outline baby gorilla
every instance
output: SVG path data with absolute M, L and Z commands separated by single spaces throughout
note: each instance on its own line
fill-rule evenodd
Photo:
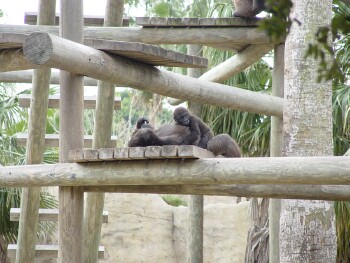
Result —
M 183 126 L 188 127 L 190 132 L 186 137 L 185 136 L 181 145 L 195 145 L 205 149 L 207 148 L 207 143 L 214 135 L 211 129 L 199 118 L 194 115 L 190 114 L 186 108 L 182 107 L 177 107 L 174 112 L 173 117 L 176 123 L 177 124 Z

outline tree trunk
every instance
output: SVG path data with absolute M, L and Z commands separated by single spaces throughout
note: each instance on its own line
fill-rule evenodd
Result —
M 305 59 L 305 53 L 311 40 L 315 38 L 314 36 L 320 26 L 330 26 L 332 14 L 332 1 L 328 0 L 321 1 L 311 0 L 307 1 L 299 0 L 293 0 L 294 6 L 290 16 L 300 21 L 300 25 L 294 22 L 285 44 L 285 97 L 283 137 L 283 156 L 309 156 L 332 155 L 333 151 L 332 138 L 332 108 L 331 104 L 332 92 L 331 82 L 317 83 L 317 61 L 310 58 Z M 280 239 L 280 262 L 335 262 L 336 256 L 336 238 L 333 202 L 317 201 L 284 200 L 281 202 Z

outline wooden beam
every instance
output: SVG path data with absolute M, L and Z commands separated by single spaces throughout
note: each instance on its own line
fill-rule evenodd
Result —
M 139 193 L 162 194 L 200 195 L 225 196 L 250 197 L 285 199 L 296 199 L 319 200 L 348 201 L 350 200 L 350 186 L 346 185 L 288 185 L 287 187 L 284 185 L 248 185 L 242 184 L 238 185 L 233 185 L 146 185 L 130 185 L 100 186 L 87 186 L 83 187 L 85 192 L 100 192 L 123 193 Z
M 103 26 L 104 17 L 102 16 L 94 16 L 84 15 L 84 26 Z M 25 12 L 25 16 L 24 23 L 30 25 L 36 25 L 37 17 L 37 12 Z M 126 17 L 122 19 L 122 26 L 126 27 L 130 25 L 129 24 L 130 19 Z M 55 25 L 59 25 L 59 14 L 56 14 L 55 19 Z
M 97 262 L 98 247 L 100 243 L 101 235 L 101 220 L 104 203 L 105 193 L 86 193 L 84 216 L 84 224 L 83 228 L 84 234 L 83 261 L 86 263 L 93 263 Z M 113 145 L 110 139 L 111 137 L 113 118 L 113 104 L 115 93 L 115 85 L 109 82 L 99 81 L 98 84 L 98 99 L 96 104 L 93 146 L 94 149 L 112 147 Z M 122 25 L 124 5 L 124 0 L 108 0 L 106 6 L 105 17 L 103 25 L 109 27 Z M 108 152 L 113 154 L 114 151 Z
M 62 164 L 68 161 L 68 154 L 69 150 L 84 148 L 84 141 L 83 134 L 84 130 L 83 123 L 83 98 L 84 94 L 83 81 L 83 76 L 61 70 L 60 75 L 60 145 L 59 159 Z M 84 194 L 81 188 L 77 187 L 59 187 L 59 216 L 58 231 L 59 239 L 58 262 L 83 262 L 83 232 Z M 83 28 L 83 0 L 69 1 L 71 0 L 60 0 L 60 36 L 82 44 L 84 37 Z
M 33 71 L 34 70 L 17 70 L 19 71 L 14 71 L 0 72 L 0 82 L 17 83 L 32 83 Z M 51 73 L 50 84 L 54 84 L 58 85 L 59 83 L 59 72 L 53 71 Z M 97 80 L 91 78 L 85 77 L 84 78 L 84 86 L 97 86 Z M 36 64 L 35 67 L 37 67 Z
M 136 17 L 136 24 L 140 26 L 147 27 L 187 27 L 185 28 L 194 27 L 257 27 L 258 25 L 257 23 L 262 19 L 258 18 L 251 18 L 245 19 L 236 17 L 226 18 L 175 18 L 153 17 Z
M 102 80 L 113 82 L 143 90 L 167 96 L 223 107 L 262 114 L 282 117 L 283 109 L 283 99 L 267 95 L 220 84 L 213 83 L 154 68 L 143 64 L 132 63 L 122 58 L 112 57 L 102 52 L 71 41 L 60 38 L 50 34 L 42 33 L 32 33 L 26 40 L 24 46 L 24 52 L 28 60 L 34 63 L 50 67 L 54 67 L 69 71 L 78 74 L 85 75 Z M 89 54 L 89 59 L 85 59 L 87 54 Z
M 233 76 L 252 65 L 260 59 L 265 55 L 272 49 L 272 45 L 261 44 L 263 45 L 250 45 L 232 57 L 215 67 L 211 69 L 198 78 L 199 79 L 210 81 L 218 83 L 221 83 Z M 169 99 L 169 103 L 172 105 L 177 105 L 185 101 L 184 100 L 174 99 Z
M 29 108 L 32 100 L 32 98 L 31 94 L 20 94 L 19 97 L 19 106 L 25 108 Z M 97 97 L 95 96 L 84 96 L 84 109 L 95 109 Z M 59 102 L 60 96 L 58 95 L 50 95 L 49 97 L 48 108 L 59 108 Z M 115 110 L 119 110 L 121 107 L 121 97 L 117 97 L 113 100 L 112 104 L 112 108 Z
M 48 186 L 82 186 L 111 185 L 151 185 L 190 184 L 281 184 L 346 185 L 350 185 L 350 157 L 344 156 L 325 156 L 323 157 L 296 157 L 286 158 L 282 157 L 260 158 L 219 158 L 197 159 L 166 159 L 106 162 L 69 163 L 59 164 L 32 165 L 0 167 L 0 187 L 25 187 Z
M 49 91 L 49 83 L 51 72 L 50 68 L 35 69 L 33 74 L 32 91 L 32 101 L 29 113 L 28 139 L 26 143 L 26 164 L 42 164 L 44 151 L 47 110 Z M 22 212 L 19 221 L 18 238 L 17 240 L 18 248 L 16 252 L 16 263 L 26 262 L 30 263 L 34 263 L 35 255 L 35 247 L 37 236 L 37 230 L 39 214 L 40 198 L 41 188 L 23 188 L 21 196 L 21 206 Z M 39 0 L 39 9 L 38 24 L 45 25 L 53 24 L 56 2 L 56 1 L 49 1 Z
M 281 200 L 274 199 L 270 199 L 269 208 L 269 263 L 280 263 L 279 244 L 280 220 Z M 285 52 L 284 44 L 276 45 L 274 49 L 274 63 L 272 79 L 272 95 L 282 97 L 284 97 L 284 50 Z M 270 150 L 270 156 L 275 157 L 282 156 L 282 141 L 283 119 L 276 117 L 271 117 Z
M 115 28 L 111 27 L 107 28 L 101 27 L 86 27 L 84 30 L 84 38 L 93 38 L 132 42 L 140 42 L 150 44 L 189 44 L 212 45 L 217 45 L 228 44 L 234 46 L 235 44 L 239 44 L 239 46 L 251 44 L 266 44 L 273 43 L 266 34 L 266 33 L 256 28 L 172 28 L 157 28 L 127 27 Z M 0 27 L 0 32 L 9 33 L 25 34 L 29 35 L 33 32 L 44 32 L 58 35 L 58 27 L 56 26 L 13 25 L 8 25 L 2 24 Z
M 187 240 L 186 261 L 189 263 L 203 262 L 203 233 L 204 211 L 203 207 L 204 203 L 204 199 L 203 195 L 191 195 L 188 199 L 188 217 Z M 203 46 L 197 45 L 187 45 L 187 53 L 190 54 L 203 56 Z M 190 102 L 188 104 L 188 108 L 194 115 L 199 116 L 201 115 L 202 105 Z M 192 77 L 197 78 L 203 74 L 204 69 L 188 69 L 187 72 L 188 76 Z
M 58 255 L 58 245 L 36 245 L 35 248 L 35 258 L 42 259 L 57 259 Z M 9 258 L 15 258 L 16 254 L 16 251 L 18 247 L 16 244 L 9 244 L 7 249 Z M 103 246 L 100 246 L 99 249 L 98 258 L 100 259 L 104 259 L 104 252 L 105 250 Z
M 58 134 L 46 134 L 45 137 L 45 147 L 59 147 L 59 139 L 60 135 Z M 28 136 L 26 133 L 16 133 L 15 135 L 16 137 L 17 145 L 21 147 L 26 147 L 27 140 Z M 93 136 L 91 135 L 84 135 L 84 147 L 87 148 L 91 148 L 92 146 L 92 142 Z M 116 144 L 116 136 L 113 136 L 111 137 L 112 143 Z
M 58 218 L 59 210 L 57 209 L 39 209 L 39 221 L 45 221 L 58 222 Z M 11 208 L 10 211 L 10 220 L 13 221 L 19 221 L 19 219 L 21 212 L 21 208 Z M 103 211 L 102 222 L 103 223 L 108 223 L 108 211 Z
M 186 55 L 180 52 L 176 52 L 171 50 L 156 46 L 137 42 L 132 42 L 116 41 L 97 39 L 85 39 L 84 44 L 99 50 L 102 50 L 112 54 L 118 55 L 151 65 L 158 66 L 180 67 L 193 68 L 202 68 L 207 67 L 208 63 L 207 59 L 196 56 Z
M 215 157 L 213 153 L 205 149 L 192 145 L 168 145 L 164 146 L 153 146 L 141 147 L 119 148 L 86 149 L 82 150 L 73 150 L 69 151 L 69 162 L 86 162 L 90 161 L 97 162 L 102 162 L 106 160 L 112 160 L 149 159 L 157 159 L 180 158 L 211 158 Z

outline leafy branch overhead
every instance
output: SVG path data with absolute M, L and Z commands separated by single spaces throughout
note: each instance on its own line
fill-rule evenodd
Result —
M 349 3 L 349 0 L 335 0 L 333 4 L 334 15 L 333 17 L 331 27 L 320 27 L 315 35 L 315 43 L 310 43 L 305 58 L 311 57 L 319 60 L 318 71 L 318 81 L 327 80 L 332 80 L 338 83 L 343 83 L 348 79 L 349 65 L 348 61 L 339 61 L 350 58 L 343 58 L 344 50 L 350 43 L 349 39 L 350 25 L 350 6 L 344 3 Z M 292 23 L 301 24 L 299 20 L 290 16 L 290 12 L 292 7 L 292 0 L 279 0 L 281 1 L 266 0 L 266 10 L 272 14 L 268 19 L 262 19 L 259 23 L 259 28 L 267 33 L 273 41 L 285 38 L 289 31 Z

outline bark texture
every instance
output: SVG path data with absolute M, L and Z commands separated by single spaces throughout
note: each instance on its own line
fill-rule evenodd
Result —
M 314 41 L 314 36 L 320 26 L 330 26 L 332 14 L 332 1 L 328 0 L 323 1 L 311 0 L 307 1 L 299 0 L 293 0 L 294 5 L 291 16 L 301 22 L 301 24 L 294 23 L 285 45 L 285 95 L 283 149 L 283 156 L 321 156 L 333 154 L 332 133 L 332 87 L 330 82 L 317 83 L 317 61 L 310 58 L 305 58 L 305 53 L 310 42 Z M 333 202 L 318 201 L 284 200 L 281 204 L 280 237 L 280 262 L 335 262 L 336 256 L 336 240 Z

